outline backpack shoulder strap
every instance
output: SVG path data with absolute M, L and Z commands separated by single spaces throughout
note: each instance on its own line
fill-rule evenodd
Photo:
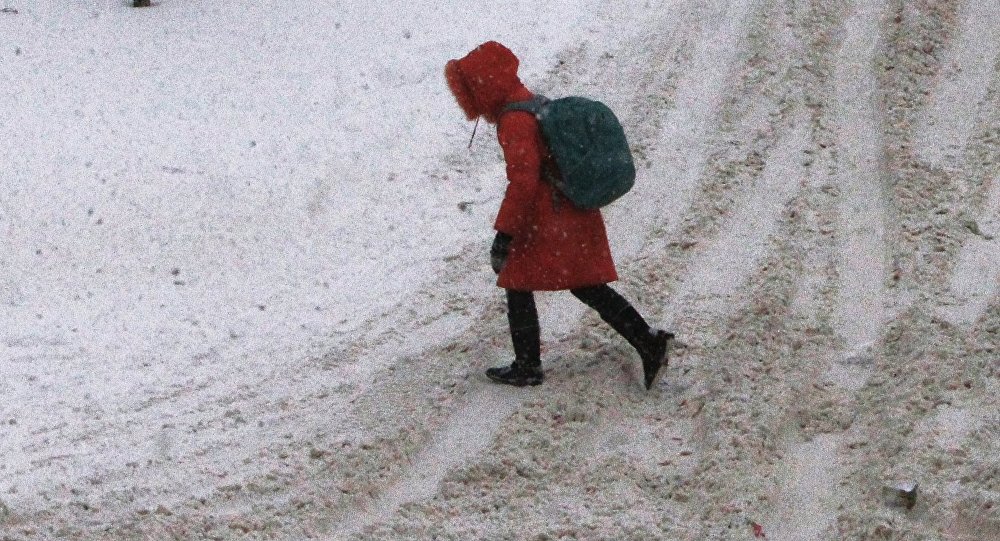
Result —
M 548 98 L 542 95 L 536 95 L 530 100 L 517 102 L 513 102 L 507 105 L 502 109 L 501 114 L 514 111 L 519 111 L 528 112 L 536 115 L 541 111 L 542 107 L 550 101 Z

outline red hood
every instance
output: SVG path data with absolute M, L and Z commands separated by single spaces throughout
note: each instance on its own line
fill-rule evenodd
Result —
M 444 70 L 447 82 L 458 103 L 469 120 L 482 116 L 490 123 L 496 123 L 504 106 L 514 101 L 529 99 L 531 95 L 517 77 L 518 59 L 508 48 L 497 42 L 491 41 L 481 45 L 461 59 L 448 61 Z

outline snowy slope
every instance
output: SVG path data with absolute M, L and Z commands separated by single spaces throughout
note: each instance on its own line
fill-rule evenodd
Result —
M 523 52 L 528 76 L 544 68 L 575 34 L 609 27 L 596 6 L 554 2 L 540 11 L 531 3 L 478 3 L 474 9 L 439 4 L 318 2 L 296 7 L 283 2 L 256 2 L 232 8 L 201 2 L 165 2 L 151 10 L 124 9 L 119 1 L 19 4 L 19 14 L 3 16 L 3 87 L 9 99 L 0 114 L 5 137 L 3 214 L 5 253 L 4 307 L 20 325 L 5 330 L 9 340 L 77 344 L 98 357 L 110 354 L 188 355 L 206 350 L 258 351 L 263 347 L 293 347 L 308 338 L 351 329 L 371 313 L 412 290 L 487 221 L 486 213 L 461 213 L 456 205 L 498 179 L 441 173 L 440 156 L 464 142 L 469 130 L 441 84 L 441 63 L 482 40 L 500 37 Z M 561 21 L 559 28 L 528 21 L 512 27 L 503 16 L 518 10 Z
M 0 1 L 0 491 L 0 539 L 559 539 L 750 539 L 759 527 L 772 539 L 987 539 L 1000 536 L 997 477 L 1000 310 L 996 257 L 1000 159 L 1000 2 L 867 0 L 802 3 L 763 0 L 488 2 L 220 2 L 162 0 L 153 8 L 132 9 L 124 1 Z M 634 193 L 605 213 L 624 292 L 653 322 L 671 327 L 691 346 L 650 394 L 640 390 L 635 352 L 570 295 L 540 294 L 546 384 L 535 389 L 492 386 L 480 372 L 510 358 L 504 310 L 485 258 L 505 173 L 491 127 L 481 125 L 476 141 L 441 79 L 443 64 L 488 38 L 503 41 L 521 57 L 524 82 L 549 95 L 585 94 L 604 99 L 622 118 L 641 169 Z M 918 507 L 908 511 L 883 498 L 884 485 L 918 480 Z

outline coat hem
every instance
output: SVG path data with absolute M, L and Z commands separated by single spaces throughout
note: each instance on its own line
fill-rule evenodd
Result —
M 518 284 L 508 285 L 502 285 L 499 279 L 495 284 L 498 288 L 516 291 L 566 291 L 574 289 L 599 286 L 609 284 L 618 281 L 618 277 L 608 280 L 591 281 L 580 283 L 569 284 L 564 286 L 559 286 L 523 287 L 516 287 Z

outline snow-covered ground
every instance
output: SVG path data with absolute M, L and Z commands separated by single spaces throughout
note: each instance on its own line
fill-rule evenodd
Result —
M 164 0 L 139 10 L 123 0 L 0 2 L 0 541 L 47 539 L 750 539 L 758 526 L 770 539 L 1000 539 L 1000 300 L 1000 0 L 781 2 L 770 0 L 486 2 L 219 2 Z M 480 372 L 510 359 L 504 312 L 486 256 L 505 173 L 491 128 L 482 124 L 475 140 L 442 80 L 443 64 L 488 39 L 501 40 L 519 55 L 527 86 L 550 95 L 583 94 L 604 100 L 620 114 L 642 168 L 635 191 L 605 212 L 624 292 L 655 322 L 671 327 L 690 344 L 656 390 L 642 392 L 635 353 L 570 295 L 540 294 L 547 382 L 537 389 L 497 388 Z M 921 483 L 916 508 L 894 507 L 883 489 L 898 480 Z

